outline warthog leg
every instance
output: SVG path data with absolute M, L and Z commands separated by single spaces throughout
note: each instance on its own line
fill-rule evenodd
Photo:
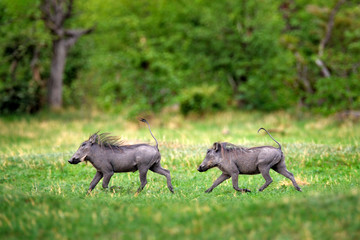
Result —
M 238 186 L 238 173 L 235 173 L 231 175 L 233 187 L 236 191 L 245 192 L 251 192 L 250 190 L 246 189 L 240 189 Z
M 102 183 L 102 187 L 104 188 L 108 188 L 108 185 L 110 180 L 114 173 L 115 172 L 107 172 L 103 174 L 105 176 L 103 176 L 104 178 Z
M 148 168 L 139 168 L 139 175 L 141 184 L 137 191 L 137 193 L 141 192 L 147 183 L 147 174 Z
M 301 188 L 300 188 L 295 180 L 294 175 L 290 172 L 288 171 L 285 165 L 285 163 L 281 163 L 279 164 L 275 167 L 273 167 L 273 171 L 274 170 L 280 174 L 284 176 L 292 181 L 292 183 L 296 189 L 296 190 L 301 191 L 302 191 Z
M 259 166 L 259 170 L 264 178 L 266 182 L 265 183 L 262 187 L 260 187 L 259 191 L 262 191 L 270 185 L 273 181 L 269 173 L 270 169 L 268 166 L 263 167 Z
M 90 185 L 88 192 L 91 192 L 95 187 L 101 179 L 103 176 L 103 174 L 101 172 L 97 171 Z
M 214 182 L 212 186 L 204 192 L 209 193 L 216 187 L 224 181 L 230 178 L 232 176 L 222 173 Z
M 165 176 L 167 180 L 167 184 L 168 188 L 170 191 L 170 192 L 174 193 L 173 188 L 171 181 L 170 171 L 161 167 L 160 163 L 156 164 L 153 164 L 155 165 L 151 167 L 150 170 L 161 175 Z
M 90 194 L 91 192 L 96 186 L 101 179 L 102 179 L 103 175 L 102 173 L 97 171 L 91 183 L 90 182 L 90 186 L 87 192 L 87 194 Z

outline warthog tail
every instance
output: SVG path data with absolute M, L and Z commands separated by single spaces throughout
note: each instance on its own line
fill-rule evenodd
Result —
M 266 132 L 279 146 L 279 150 L 281 150 L 281 146 L 279 142 L 276 141 L 266 129 L 262 128 L 261 127 L 258 131 L 258 134 L 260 130 L 262 130 L 266 131 Z
M 156 138 L 154 136 L 151 131 L 150 126 L 146 119 L 142 118 L 139 120 L 147 124 L 151 135 L 154 139 L 156 142 L 156 147 L 159 151 L 158 146 L 158 142 Z

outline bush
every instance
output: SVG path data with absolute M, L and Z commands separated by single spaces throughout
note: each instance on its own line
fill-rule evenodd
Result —
M 332 75 L 332 79 L 322 79 L 322 73 L 313 60 L 317 58 L 319 44 L 324 36 L 329 15 L 334 5 L 331 1 L 316 0 L 311 2 L 305 1 L 222 1 L 188 0 L 166 1 L 161 0 L 143 1 L 124 0 L 114 1 L 109 4 L 101 4 L 96 0 L 75 1 L 76 12 L 67 25 L 71 28 L 97 26 L 93 33 L 79 40 L 69 53 L 64 76 L 64 106 L 86 106 L 91 105 L 110 112 L 125 111 L 131 116 L 144 112 L 159 112 L 170 103 L 180 102 L 182 114 L 186 115 L 192 112 L 201 114 L 223 108 L 228 104 L 236 103 L 239 108 L 270 111 L 299 105 L 325 112 L 359 108 L 358 86 L 357 82 L 360 58 L 359 30 L 360 9 L 353 0 L 344 4 L 336 15 L 331 38 L 325 49 L 323 57 Z M 19 81 L 5 88 L 0 86 L 2 104 L 7 110 L 32 111 L 42 103 L 35 104 L 35 108 L 25 105 L 38 99 L 39 92 L 35 86 L 29 87 L 28 81 L 32 78 L 30 66 L 36 49 L 40 50 L 39 63 L 41 79 L 45 81 L 49 77 L 51 36 L 44 26 L 39 8 L 30 1 L 7 0 L 0 3 L 0 33 L 4 37 L 0 44 L 0 56 L 2 60 L 0 67 L 0 81 L 9 79 Z
M 326 114 L 334 113 L 343 110 L 360 109 L 360 102 L 359 91 L 360 93 L 359 75 L 354 75 L 347 78 L 336 77 L 324 78 L 319 79 L 316 83 L 316 94 L 309 96 L 309 101 L 314 107 L 316 111 Z
M 227 99 L 226 95 L 221 92 L 216 85 L 212 85 L 202 84 L 204 85 L 189 88 L 185 89 L 181 92 L 179 96 L 180 110 L 181 113 L 186 116 L 190 113 L 203 114 L 207 112 L 211 112 L 220 110 L 224 109 L 226 105 Z
M 8 81 L 6 85 L 0 85 L 0 114 L 21 113 L 33 113 L 37 111 L 41 108 L 41 92 L 39 87 L 35 85 L 32 85 L 27 82 L 22 82 L 11 84 Z

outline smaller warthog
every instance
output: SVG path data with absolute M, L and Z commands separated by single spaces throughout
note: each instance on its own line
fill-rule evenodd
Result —
M 301 192 L 301 189 L 296 182 L 293 174 L 286 169 L 285 158 L 280 145 L 264 128 L 260 128 L 258 132 L 262 129 L 266 131 L 269 136 L 280 146 L 277 148 L 270 146 L 263 146 L 250 148 L 246 148 L 223 142 L 215 142 L 212 149 L 208 149 L 207 154 L 204 160 L 198 168 L 199 173 L 214 167 L 218 167 L 223 173 L 216 179 L 211 187 L 205 191 L 209 193 L 218 185 L 231 177 L 232 179 L 233 188 L 238 191 L 245 192 L 251 192 L 247 189 L 240 189 L 238 186 L 238 174 L 245 174 L 252 175 L 261 173 L 266 182 L 258 191 L 263 191 L 273 181 L 269 173 L 270 169 L 272 169 L 290 179 L 297 190 Z
M 170 191 L 173 193 L 173 187 L 171 183 L 170 171 L 161 167 L 160 161 L 161 157 L 158 147 L 158 143 L 151 131 L 149 124 L 144 118 L 140 120 L 148 125 L 150 133 L 156 142 L 156 146 L 151 146 L 147 144 L 124 145 L 120 142 L 118 137 L 110 136 L 108 133 L 94 134 L 86 141 L 82 143 L 76 152 L 68 162 L 72 164 L 78 164 L 79 162 L 88 161 L 95 167 L 97 171 L 90 185 L 88 192 L 89 193 L 93 190 L 100 180 L 103 178 L 102 188 L 107 188 L 110 180 L 114 173 L 119 172 L 134 172 L 139 170 L 141 184 L 137 191 L 139 193 L 144 188 L 147 183 L 147 173 L 149 169 L 154 172 L 163 175 L 167 178 L 167 185 Z

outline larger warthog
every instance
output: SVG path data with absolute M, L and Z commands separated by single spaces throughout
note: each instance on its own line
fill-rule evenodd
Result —
M 114 173 L 121 172 L 134 172 L 139 170 L 140 180 L 141 184 L 137 191 L 139 193 L 144 188 L 147 183 L 147 173 L 149 169 L 154 172 L 163 175 L 167 178 L 167 185 L 170 191 L 173 193 L 173 187 L 171 183 L 171 179 L 169 170 L 162 168 L 160 162 L 161 156 L 158 147 L 158 143 L 151 131 L 149 124 L 144 118 L 140 120 L 148 125 L 150 133 L 156 142 L 156 146 L 151 146 L 147 144 L 124 145 L 120 142 L 118 137 L 110 136 L 108 133 L 94 134 L 86 141 L 82 143 L 76 152 L 68 162 L 72 164 L 77 164 L 84 161 L 89 161 L 97 171 L 89 187 L 88 193 L 92 191 L 101 179 L 103 178 L 102 187 L 107 189 L 110 180 Z
M 240 189 L 238 185 L 238 174 L 245 174 L 252 175 L 261 173 L 266 182 L 258 191 L 263 191 L 273 181 L 269 173 L 270 169 L 272 169 L 290 179 L 297 190 L 301 192 L 301 189 L 296 182 L 293 174 L 286 169 L 285 158 L 280 145 L 264 128 L 260 128 L 258 132 L 262 129 L 266 131 L 273 140 L 280 146 L 277 148 L 270 146 L 263 146 L 250 148 L 246 148 L 223 142 L 215 142 L 212 149 L 208 149 L 205 159 L 198 168 L 199 173 L 214 167 L 218 167 L 223 173 L 216 179 L 211 187 L 205 191 L 208 193 L 212 191 L 218 185 L 231 177 L 232 179 L 233 188 L 238 191 L 245 192 L 251 192 L 247 189 Z

